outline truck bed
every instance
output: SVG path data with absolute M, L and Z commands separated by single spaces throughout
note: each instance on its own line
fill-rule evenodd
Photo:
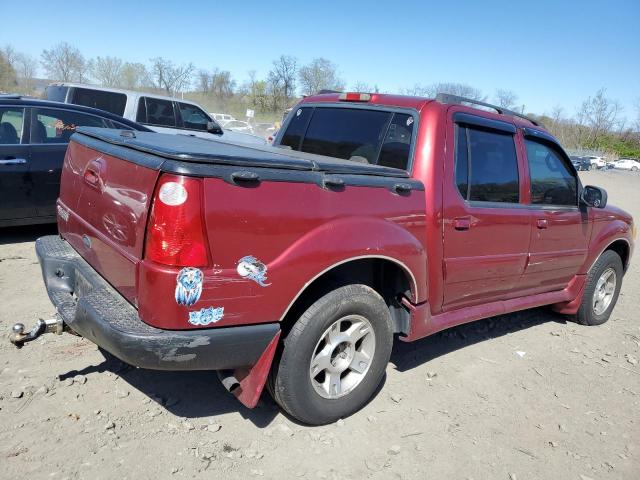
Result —
M 73 140 L 92 148 L 97 148 L 105 153 L 118 153 L 121 159 L 124 151 L 116 147 L 125 147 L 131 151 L 126 160 L 137 160 L 136 152 L 150 154 L 165 160 L 212 165 L 254 167 L 266 167 L 302 171 L 311 171 L 337 174 L 368 175 L 401 178 L 408 178 L 409 174 L 404 170 L 295 151 L 269 146 L 250 146 L 234 144 L 220 140 L 211 140 L 185 135 L 167 135 L 149 132 L 123 132 L 116 130 L 91 127 L 81 127 Z M 163 163 L 156 161 L 158 169 Z

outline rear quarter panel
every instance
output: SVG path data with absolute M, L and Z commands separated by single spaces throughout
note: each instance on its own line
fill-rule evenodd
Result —
M 143 320 L 153 325 L 177 329 L 196 328 L 188 322 L 189 313 L 211 307 L 224 309 L 224 317 L 214 326 L 224 326 L 279 321 L 305 286 L 321 273 L 337 264 L 360 257 L 380 257 L 389 258 L 401 265 L 415 279 L 412 286 L 412 301 L 417 302 L 426 300 L 425 207 L 425 191 L 414 190 L 407 196 L 397 195 L 387 188 L 350 186 L 341 191 L 326 190 L 309 183 L 263 182 L 256 188 L 240 187 L 215 178 L 206 178 L 204 191 L 205 219 L 212 262 L 212 267 L 203 268 L 204 279 L 201 298 L 193 306 L 178 305 L 174 298 L 178 270 L 143 261 L 140 267 L 140 315 Z M 238 274 L 238 262 L 251 255 L 268 267 L 262 284 Z

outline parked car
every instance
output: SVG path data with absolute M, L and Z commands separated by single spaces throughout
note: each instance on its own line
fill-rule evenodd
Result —
M 220 113 L 209 113 L 210 116 L 215 120 L 222 126 L 223 126 L 228 122 L 233 120 L 237 120 L 232 115 Z
M 614 164 L 614 168 L 618 169 L 634 171 L 635 172 L 640 170 L 640 161 L 632 159 L 618 159 Z
M 61 170 L 66 149 L 71 136 L 79 126 L 88 126 L 150 132 L 147 128 L 107 112 L 91 108 L 45 101 L 13 95 L 0 96 L 0 227 L 8 226 L 56 222 L 56 202 L 59 192 Z
M 592 169 L 592 165 L 590 160 L 584 157 L 576 156 L 572 156 L 570 157 L 572 165 L 579 171 L 585 171 L 590 170 Z
M 205 138 L 250 144 L 265 145 L 265 139 L 252 135 L 242 134 L 223 128 L 206 113 L 197 103 L 175 98 L 141 92 L 81 84 L 67 83 L 57 83 L 49 85 L 46 89 L 46 97 L 50 100 L 99 108 L 144 125 L 153 130 L 161 133 L 184 134 Z
M 251 147 L 143 132 L 124 141 L 119 131 L 83 127 L 70 142 L 58 205 L 60 236 L 42 237 L 36 243 L 46 288 L 61 318 L 39 324 L 28 334 L 22 325 L 14 326 L 12 341 L 21 344 L 43 331 L 71 329 L 127 363 L 143 368 L 177 370 L 218 370 L 225 386 L 245 405 L 255 407 L 265 383 L 280 406 L 303 423 L 325 424 L 347 416 L 364 406 L 382 382 L 395 335 L 410 342 L 465 322 L 547 304 L 587 325 L 600 325 L 609 319 L 631 258 L 636 231 L 631 215 L 608 204 L 604 189 L 583 185 L 559 142 L 535 121 L 501 108 L 452 95 L 439 95 L 435 100 L 379 94 L 346 93 L 308 96 L 297 105 L 276 137 L 275 147 Z M 470 104 L 496 109 L 496 113 L 474 108 Z M 96 178 L 86 182 L 87 170 Z M 99 190 L 95 185 L 118 186 Z
M 254 134 L 264 137 L 267 137 L 275 133 L 276 129 L 275 125 L 273 123 L 259 122 L 253 125 L 253 130 Z
M 606 167 L 606 163 L 607 163 L 603 157 L 599 156 L 588 156 L 584 158 L 586 158 L 590 161 L 591 165 L 598 169 Z
M 235 132 L 239 132 L 247 134 L 254 134 L 253 128 L 248 122 L 236 120 L 232 120 L 225 124 L 225 129 L 227 129 Z

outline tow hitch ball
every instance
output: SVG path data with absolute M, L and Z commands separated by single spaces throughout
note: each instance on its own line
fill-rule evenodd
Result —
M 17 323 L 13 325 L 11 333 L 9 337 L 10 341 L 18 348 L 22 348 L 26 342 L 34 340 L 45 333 L 54 333 L 60 335 L 68 328 L 63 321 L 64 320 L 57 318 L 47 320 L 39 319 L 34 327 L 29 331 L 25 333 L 25 325 L 21 323 Z

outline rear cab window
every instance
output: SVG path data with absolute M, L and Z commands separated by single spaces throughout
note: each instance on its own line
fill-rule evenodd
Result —
M 414 132 L 415 120 L 412 114 L 381 109 L 338 107 L 309 107 L 298 107 L 291 113 L 289 122 L 283 134 L 280 145 L 296 150 L 341 159 L 408 170 L 410 166 L 411 146 Z

